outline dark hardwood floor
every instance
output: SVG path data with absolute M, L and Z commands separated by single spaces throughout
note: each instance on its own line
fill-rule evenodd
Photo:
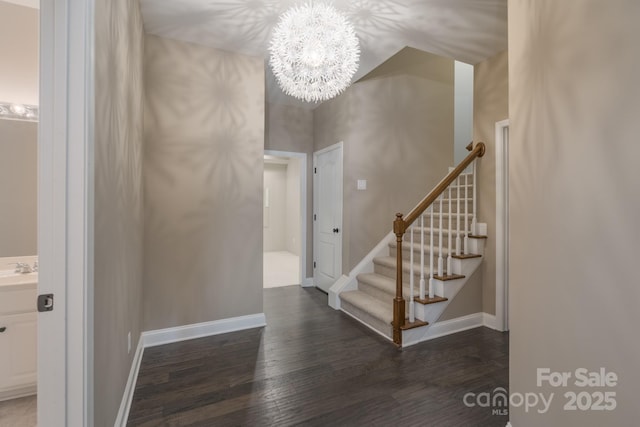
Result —
M 427 342 L 399 351 L 391 344 L 344 314 L 327 307 L 327 295 L 313 288 L 292 286 L 264 290 L 264 308 L 267 318 L 268 327 L 214 336 L 145 349 L 128 422 L 128 426 L 283 426 L 298 425 L 323 426 L 505 426 L 509 417 L 493 415 L 491 408 L 467 407 L 462 400 L 466 392 L 491 392 L 497 387 L 508 387 L 508 335 L 485 328 L 478 328 Z

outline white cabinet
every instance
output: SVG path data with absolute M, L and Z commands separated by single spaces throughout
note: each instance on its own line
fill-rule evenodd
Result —
M 22 287 L 10 287 L 2 286 L 0 290 L 0 400 L 23 396 L 35 393 L 37 377 L 37 313 L 35 309 L 36 290 Z

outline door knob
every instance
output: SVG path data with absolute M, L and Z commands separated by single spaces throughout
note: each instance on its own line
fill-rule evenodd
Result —
M 339 232 L 339 228 L 334 228 L 333 231 L 333 233 L 338 233 Z

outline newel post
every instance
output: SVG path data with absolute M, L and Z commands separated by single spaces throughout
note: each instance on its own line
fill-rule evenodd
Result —
M 401 329 L 404 325 L 405 319 L 405 302 L 403 296 L 403 291 L 402 282 L 403 284 L 402 257 L 402 247 L 403 237 L 406 231 L 406 224 L 401 213 L 397 213 L 393 226 L 393 230 L 396 235 L 397 246 L 396 253 L 396 293 L 393 305 L 393 340 L 396 345 L 401 347 L 402 343 L 402 333 Z

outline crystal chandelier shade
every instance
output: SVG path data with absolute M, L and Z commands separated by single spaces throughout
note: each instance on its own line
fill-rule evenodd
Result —
M 310 102 L 318 102 L 330 99 L 341 93 L 349 86 L 358 66 L 360 52 L 358 39 L 353 27 L 345 17 L 330 5 L 322 3 L 295 6 L 284 13 L 274 30 L 269 49 L 270 53 L 270 64 L 277 81 L 284 92 L 289 95 Z

